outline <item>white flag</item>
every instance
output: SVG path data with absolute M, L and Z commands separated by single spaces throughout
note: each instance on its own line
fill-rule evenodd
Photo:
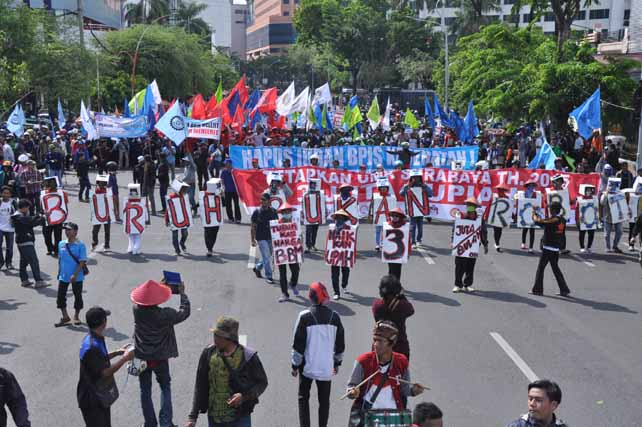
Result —
M 20 104 L 17 104 L 7 121 L 6 126 L 9 131 L 18 137 L 22 136 L 24 132 L 24 127 L 26 120 L 24 113 Z
M 307 87 L 301 92 L 300 92 L 294 100 L 291 107 L 290 114 L 295 112 L 299 113 L 303 113 L 303 116 L 307 114 L 309 102 L 309 87 Z
M 330 89 L 329 83 L 326 82 L 325 84 L 315 89 L 314 99 L 313 97 L 312 105 L 315 106 L 319 104 L 332 104 L 332 97 Z
M 292 113 L 292 108 L 295 98 L 295 87 L 293 81 L 284 92 L 277 98 L 276 105 L 276 110 L 278 114 L 282 116 L 286 116 Z
M 154 110 L 155 114 L 158 110 L 158 105 L 162 105 L 162 99 L 156 80 L 153 80 L 153 81 L 150 85 L 154 99 L 154 103 L 155 105 Z
M 391 129 L 390 125 L 390 121 L 391 107 L 390 99 L 388 97 L 386 108 L 381 124 L 382 130 L 387 131 Z
M 83 100 L 81 100 L 81 105 L 80 114 L 82 125 L 84 129 L 87 133 L 87 140 L 91 140 L 98 139 L 97 132 L 88 112 L 86 108 Z

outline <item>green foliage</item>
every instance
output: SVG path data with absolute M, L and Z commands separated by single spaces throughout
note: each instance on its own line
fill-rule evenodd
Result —
M 515 123 L 537 120 L 550 117 L 557 126 L 565 126 L 568 113 L 586 99 L 599 85 L 602 89 L 602 99 L 618 105 L 629 105 L 636 84 L 626 73 L 635 63 L 614 61 L 607 65 L 599 63 L 592 58 L 592 51 L 590 47 L 569 42 L 564 45 L 562 59 L 558 61 L 556 41 L 546 36 L 537 27 L 517 29 L 501 24 L 486 26 L 478 33 L 460 39 L 457 44 L 457 51 L 450 58 L 450 102 L 453 109 L 464 111 L 469 100 L 473 99 L 478 114 L 483 117 L 492 117 Z M 622 110 L 603 105 L 603 111 L 607 122 L 621 121 L 625 115 Z M 438 61 L 435 66 L 437 78 L 436 83 L 439 92 L 443 94 L 443 65 Z

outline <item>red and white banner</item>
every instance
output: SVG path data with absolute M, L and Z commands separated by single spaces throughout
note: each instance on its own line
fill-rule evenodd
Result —
M 60 224 L 66 221 L 68 216 L 67 195 L 63 190 L 58 190 L 55 192 L 43 192 L 40 197 L 41 207 L 46 214 L 47 224 L 50 226 Z
M 275 265 L 294 264 L 303 262 L 303 249 L 299 222 L 292 222 L 284 223 L 279 220 L 270 220 L 270 227 Z
M 123 198 L 123 225 L 125 234 L 130 235 L 141 234 L 144 232 L 146 223 L 149 219 L 146 203 L 146 199 L 140 198 Z
M 326 247 L 324 256 L 326 265 L 333 266 L 348 267 L 353 268 L 356 260 L 357 238 L 357 229 L 358 225 L 352 225 L 346 222 L 340 231 L 335 231 L 335 224 L 329 224 L 326 242 Z
M 200 191 L 199 196 L 199 215 L 200 215 L 203 227 L 213 227 L 223 225 L 222 200 L 220 196 L 212 193 Z
M 560 172 L 545 170 L 515 169 L 501 169 L 478 171 L 460 171 L 437 168 L 424 168 L 423 173 L 423 182 L 433 189 L 433 195 L 430 199 L 430 213 L 433 218 L 442 220 L 453 221 L 459 212 L 465 212 L 465 200 L 469 197 L 476 197 L 485 210 L 491 203 L 493 188 L 500 183 L 507 184 L 511 198 L 518 190 L 523 190 L 523 183 L 532 179 L 537 182 L 537 191 L 543 191 L 550 186 L 551 177 Z M 300 209 L 304 192 L 307 188 L 310 179 L 320 179 L 322 190 L 329 201 L 328 212 L 334 210 L 332 202 L 342 184 L 347 183 L 358 189 L 357 198 L 359 217 L 363 218 L 367 216 L 376 186 L 376 177 L 374 173 L 362 173 L 309 166 L 282 169 L 241 170 L 234 169 L 233 174 L 240 197 L 249 213 L 260 207 L 260 195 L 267 186 L 266 174 L 277 170 L 282 174 L 284 182 L 292 189 L 293 195 L 287 199 L 289 203 Z M 599 174 L 580 174 L 564 173 L 570 198 L 573 202 L 577 199 L 580 184 L 589 184 L 599 187 Z M 410 170 L 394 171 L 387 175 L 400 208 L 405 210 L 405 201 L 399 194 L 401 189 L 408 181 Z M 571 209 L 575 208 L 574 202 Z
M 105 193 L 98 193 L 92 192 L 90 195 L 90 201 L 91 221 L 93 225 L 107 224 L 115 221 L 116 218 L 114 208 L 114 203 L 113 196 L 110 190 Z

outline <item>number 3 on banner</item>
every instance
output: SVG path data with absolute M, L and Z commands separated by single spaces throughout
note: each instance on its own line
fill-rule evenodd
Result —
M 383 258 L 384 261 L 398 260 L 404 257 L 406 250 L 406 245 L 404 240 L 405 236 L 404 232 L 402 230 L 394 228 L 385 229 L 385 240 L 391 243 L 395 243 L 395 249 L 391 252 L 385 251 L 387 250 L 382 250 Z

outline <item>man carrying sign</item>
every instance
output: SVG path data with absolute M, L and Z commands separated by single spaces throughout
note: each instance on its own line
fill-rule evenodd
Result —
M 599 221 L 599 203 L 597 197 L 595 197 L 595 186 L 587 184 L 581 184 L 576 207 L 576 223 L 579 229 L 579 244 L 581 253 L 591 253 L 591 250 L 594 238 L 595 231 L 598 227 Z M 585 248 L 585 238 L 588 233 L 588 244 Z
M 389 211 L 390 220 L 385 223 L 383 227 L 382 262 L 388 263 L 388 274 L 395 277 L 399 281 L 401 276 L 402 264 L 407 263 L 410 252 L 410 238 L 409 225 L 406 221 L 406 216 L 401 209 L 395 208 Z
M 476 198 L 472 197 L 465 200 L 466 212 L 462 214 L 454 222 L 452 236 L 452 255 L 455 256 L 455 285 L 453 289 L 454 294 L 463 291 L 474 291 L 473 284 L 476 259 L 479 253 L 480 243 L 484 248 L 484 253 L 488 253 L 488 248 L 487 233 L 483 219 L 477 212 L 477 208 L 480 206 Z
M 217 178 L 211 178 L 206 183 L 206 191 L 199 191 L 199 212 L 204 230 L 204 236 L 207 252 L 206 257 L 212 257 L 213 253 L 213 247 L 216 241 L 219 229 L 223 222 L 223 203 L 221 195 L 223 191 L 222 186 L 221 179 Z
M 336 212 L 341 210 L 345 212 L 348 216 L 351 224 L 356 225 L 359 221 L 357 193 L 352 185 L 348 184 L 342 184 L 339 188 L 339 194 L 334 196 L 334 211 Z
M 504 184 L 500 184 L 495 187 L 496 193 L 493 193 L 493 199 L 487 211 L 487 221 L 493 228 L 494 246 L 497 252 L 501 253 L 503 251 L 500 244 L 503 228 L 511 224 L 514 207 L 513 201 L 507 194 L 509 188 Z
M 345 210 L 338 210 L 332 216 L 334 220 L 334 224 L 330 224 L 327 237 L 326 244 L 325 261 L 327 265 L 331 266 L 331 274 L 334 292 L 333 300 L 340 300 L 340 292 L 342 288 L 345 294 L 350 294 L 347 290 L 350 271 L 356 260 L 356 247 L 357 225 L 350 224 L 350 216 Z M 340 282 L 341 275 L 341 287 L 339 286 Z
M 408 183 L 402 188 L 400 195 L 406 200 L 406 211 L 410 219 L 410 231 L 412 239 L 413 246 L 422 245 L 423 231 L 423 219 L 430 214 L 429 201 L 428 199 L 433 196 L 432 189 L 423 183 L 422 170 L 411 171 Z
M 300 235 L 299 222 L 292 222 L 294 207 L 285 201 L 278 211 L 280 219 L 270 221 L 270 227 L 274 259 L 275 263 L 279 270 L 279 280 L 282 294 L 277 301 L 281 302 L 285 302 L 289 300 L 287 273 L 287 266 L 289 265 L 291 273 L 291 277 L 289 286 L 296 297 L 300 294 L 297 288 L 300 267 L 299 263 L 303 261 L 302 257 L 303 249 Z
M 305 226 L 306 248 L 305 252 L 316 251 L 316 242 L 319 225 L 323 224 L 326 216 L 326 201 L 324 193 L 321 189 L 321 183 L 320 179 L 310 179 L 307 191 L 303 192 L 302 203 L 303 218 Z
M 397 204 L 396 198 L 389 192 L 390 184 L 387 177 L 383 176 L 384 177 L 377 177 L 377 188 L 378 192 L 373 194 L 373 199 L 370 208 L 370 216 L 375 226 L 375 250 L 379 252 L 381 245 L 381 236 L 384 225 L 389 219 L 389 213 Z
M 47 255 L 58 256 L 58 244 L 62 239 L 63 223 L 67 220 L 68 214 L 68 194 L 63 190 L 59 189 L 59 179 L 56 175 L 44 178 L 45 191 L 40 196 L 40 203 L 42 211 L 45 215 L 46 219 L 46 224 L 43 228 L 43 234 L 47 250 Z
M 128 186 L 128 196 L 123 199 L 123 224 L 125 233 L 128 237 L 128 247 L 127 252 L 133 255 L 137 255 L 141 253 L 142 235 L 145 229 L 145 225 L 149 223 L 149 216 L 147 208 L 146 199 L 141 197 L 141 185 L 130 183 Z
M 618 246 L 623 233 L 623 223 L 628 220 L 628 207 L 624 193 L 620 189 L 621 179 L 617 178 L 608 178 L 607 187 L 607 192 L 602 193 L 600 200 L 600 216 L 604 223 L 604 233 L 606 249 L 606 253 L 622 253 Z M 612 241 L 611 239 L 611 231 L 615 233 Z

